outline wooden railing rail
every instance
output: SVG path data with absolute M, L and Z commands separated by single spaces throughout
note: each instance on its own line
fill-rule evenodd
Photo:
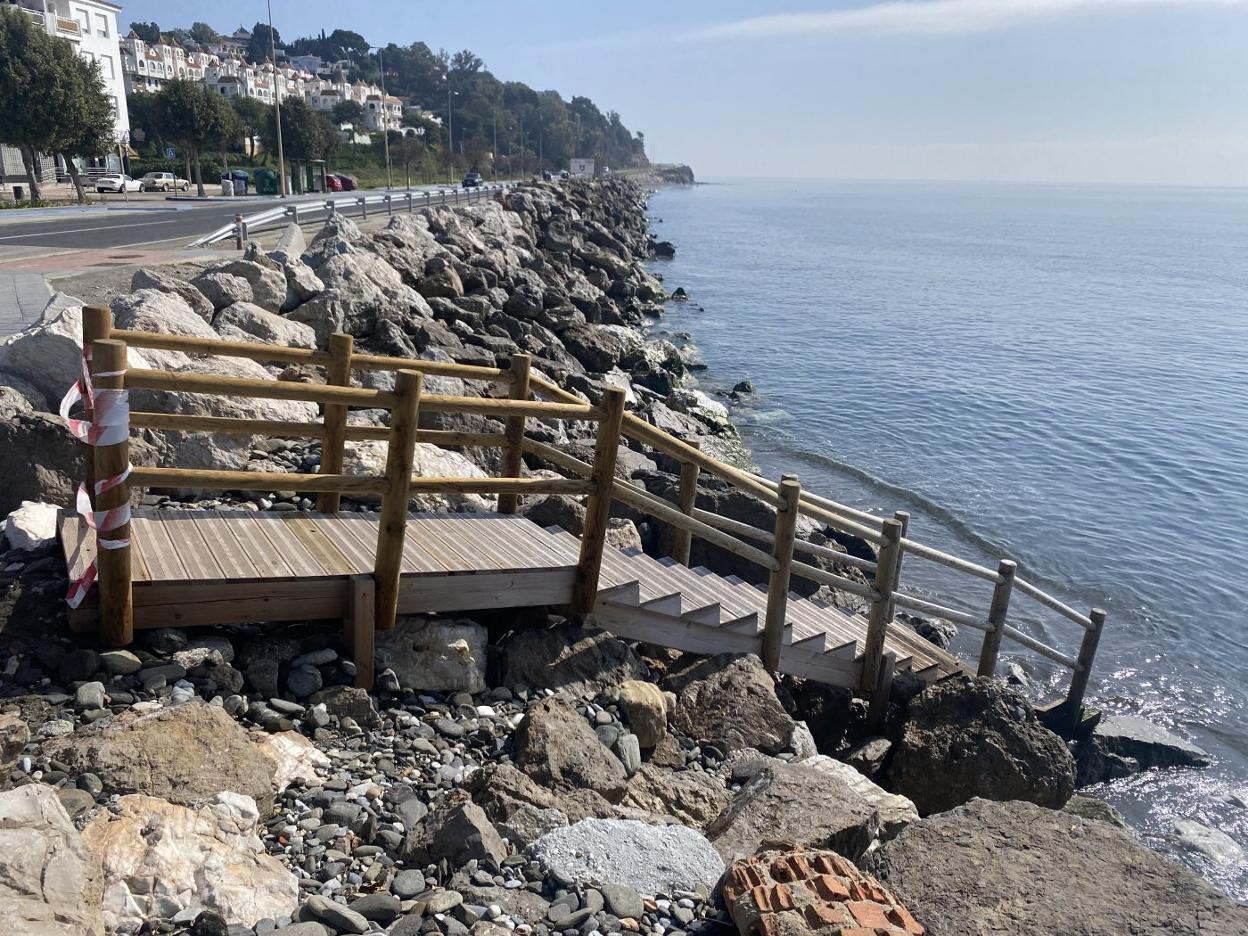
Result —
M 341 404 L 360 407 L 393 409 L 399 403 L 396 394 L 379 390 L 270 380 L 133 368 L 126 371 L 125 386 L 129 389 L 139 389 L 212 394 L 327 404 Z

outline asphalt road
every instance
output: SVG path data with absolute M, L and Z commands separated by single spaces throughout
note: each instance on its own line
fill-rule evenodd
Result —
M 175 210 L 151 210 L 78 214 L 62 219 L 6 222 L 0 226 L 0 246 L 30 246 L 56 248 L 101 249 L 181 240 L 184 245 L 232 221 L 236 213 L 247 215 L 267 210 L 278 205 L 276 199 L 248 200 L 237 202 L 211 202 L 189 206 L 184 202 Z M 324 195 L 313 197 L 322 203 L 319 208 L 300 198 L 289 199 L 301 203 L 300 222 L 322 219 L 325 215 Z M 330 193 L 328 197 L 339 201 L 339 208 L 353 218 L 358 216 L 359 206 L 342 204 L 353 198 L 356 193 Z M 370 206 L 370 215 L 380 210 L 379 206 Z M 282 226 L 285 221 L 272 223 L 269 228 Z

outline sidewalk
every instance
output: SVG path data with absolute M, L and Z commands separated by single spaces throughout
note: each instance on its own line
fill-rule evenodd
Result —
M 22 272 L 0 272 L 0 337 L 6 337 L 25 328 L 37 320 L 52 295 L 52 290 L 42 273 Z

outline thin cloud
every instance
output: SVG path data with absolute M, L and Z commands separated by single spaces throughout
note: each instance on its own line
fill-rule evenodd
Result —
M 779 38 L 845 34 L 962 34 L 992 31 L 1082 12 L 1124 10 L 1148 7 L 1178 7 L 1187 6 L 1248 7 L 1248 0 L 886 0 L 880 3 L 821 12 L 766 15 L 722 23 L 686 34 L 685 39 L 705 40 Z

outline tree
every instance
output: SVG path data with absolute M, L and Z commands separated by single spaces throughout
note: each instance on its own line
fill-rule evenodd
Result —
M 61 152 L 69 165 L 81 201 L 86 197 L 70 157 L 74 155 L 102 156 L 112 145 L 114 130 L 112 106 L 104 92 L 98 65 L 81 60 L 68 40 L 53 37 L 33 25 L 28 17 L 5 6 L 0 9 L 0 138 L 20 149 L 33 201 L 42 198 L 41 181 L 36 168 L 41 152 Z
M 245 149 L 249 164 L 254 164 L 255 151 L 254 142 L 256 136 L 260 135 L 269 118 L 268 114 L 272 110 L 271 106 L 251 97 L 241 96 L 233 99 L 232 104 L 244 137 Z
M 272 47 L 282 45 L 280 34 L 266 23 L 257 22 L 251 32 L 251 38 L 248 45 L 248 55 L 251 62 L 256 63 L 264 62 L 270 58 Z
M 161 31 L 159 25 L 153 21 L 151 22 L 132 22 L 129 27 L 140 39 L 149 44 L 159 44 L 161 40 Z
M 58 73 L 58 81 L 44 92 L 54 98 L 56 118 L 50 129 L 48 149 L 61 155 L 73 182 L 79 202 L 85 203 L 87 198 L 74 157 L 102 158 L 113 146 L 115 131 L 115 116 L 112 104 L 106 92 L 98 62 L 83 60 L 68 41 L 54 41 L 50 66 Z
M 364 122 L 365 111 L 362 105 L 353 100 L 344 100 L 335 105 L 331 112 L 333 121 L 338 124 L 350 123 L 354 128 L 359 126 Z
M 289 96 L 283 103 L 281 116 L 282 142 L 284 156 L 296 164 L 319 158 L 327 158 L 337 144 L 337 134 L 327 118 L 315 110 L 305 100 Z M 276 117 L 271 110 L 261 134 L 267 152 L 277 153 Z M 295 176 L 302 182 L 302 175 L 296 171 Z
M 221 96 L 210 91 L 206 86 L 183 79 L 176 79 L 168 83 L 157 95 L 156 120 L 159 131 L 163 137 L 174 142 L 186 151 L 188 160 L 194 162 L 197 190 L 200 197 L 205 195 L 200 162 L 202 150 L 213 145 L 221 145 L 237 131 L 238 123 L 234 111 Z
M 190 38 L 200 45 L 207 45 L 219 41 L 220 36 L 212 27 L 205 23 L 197 21 L 193 23 L 189 31 Z

